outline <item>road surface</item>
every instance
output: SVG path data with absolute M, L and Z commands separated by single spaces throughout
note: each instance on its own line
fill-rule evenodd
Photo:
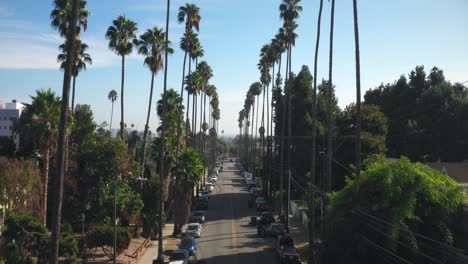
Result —
M 250 216 L 254 216 L 259 215 L 254 208 L 248 208 L 248 202 L 249 196 L 247 188 L 240 173 L 232 162 L 224 162 L 223 166 L 224 170 L 219 174 L 215 189 L 209 201 L 209 206 L 206 216 L 206 222 L 203 226 L 202 236 L 198 241 L 198 250 L 196 259 L 205 261 L 210 264 L 259 264 L 264 263 L 273 264 L 278 263 L 277 258 L 272 248 L 274 243 L 273 239 L 269 239 L 259 238 L 256 233 L 256 227 L 247 225 L 250 221 Z

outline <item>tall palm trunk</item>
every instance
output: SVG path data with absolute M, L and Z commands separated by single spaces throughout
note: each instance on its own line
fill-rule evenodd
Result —
M 155 73 L 153 72 L 152 71 L 151 81 L 150 92 L 147 116 L 143 138 L 143 143 L 141 157 L 141 165 L 142 171 L 141 178 L 144 178 L 145 167 L 146 159 L 146 155 L 147 139 L 149 128 L 149 119 L 150 121 L 152 103 L 153 89 Z
M 41 222 L 45 227 L 47 223 L 47 211 L 48 189 L 48 185 L 49 179 L 48 179 L 50 164 L 50 149 L 49 147 L 44 151 L 43 156 L 42 183 L 41 181 L 42 186 L 41 207 Z
M 66 43 L 67 43 L 67 66 L 65 69 L 62 95 L 60 121 L 58 137 L 57 165 L 57 180 L 55 186 L 54 208 L 51 228 L 52 234 L 51 233 L 49 263 L 54 264 L 58 264 L 61 223 L 62 204 L 63 196 L 63 185 L 65 173 L 65 158 L 67 142 L 67 136 L 69 107 L 70 83 L 72 75 L 73 65 L 75 65 L 74 56 L 76 47 L 76 26 L 72 26 L 68 31 Z M 80 0 L 73 0 L 72 5 L 72 15 L 69 24 L 73 25 L 77 25 L 79 6 L 80 8 Z
M 283 102 L 280 102 L 283 104 L 281 126 L 281 136 L 280 159 L 280 215 L 282 215 L 284 211 L 284 205 L 283 192 L 284 186 L 283 188 L 284 174 L 284 167 L 285 137 L 286 121 L 287 99 L 287 93 L 289 92 L 288 85 L 289 80 L 288 79 L 289 76 L 288 71 L 289 51 L 289 45 L 287 49 L 286 62 L 286 67 L 285 71 L 286 71 L 285 75 L 284 90 Z
M 188 135 L 190 128 L 189 118 L 190 104 L 190 94 L 188 91 L 187 96 L 187 101 L 186 118 L 186 122 L 185 127 L 186 125 L 185 138 L 185 149 L 187 149 L 188 145 Z M 191 55 L 189 55 L 189 76 L 191 73 Z
M 203 121 L 202 117 L 203 111 L 203 105 L 202 100 L 203 102 L 204 93 L 205 92 L 201 91 L 200 96 L 200 116 L 199 114 L 200 119 L 199 136 L 198 144 L 199 152 L 201 155 L 202 153 L 202 134 L 201 136 Z
M 167 88 L 168 57 L 168 49 L 165 49 L 165 58 L 164 77 L 163 100 L 163 114 L 162 118 L 161 139 L 161 150 L 160 171 L 159 175 L 160 179 L 160 183 L 163 183 L 165 178 L 164 162 L 165 158 L 165 140 L 166 126 L 167 98 L 166 94 Z M 162 263 L 164 259 L 163 256 L 163 219 L 164 211 L 163 190 L 161 184 L 161 188 L 159 192 L 159 200 L 160 204 L 158 222 L 159 233 L 158 240 L 158 263 Z M 170 0 L 167 0 L 166 23 L 165 47 L 168 47 L 169 43 L 169 26 L 170 4 Z
M 196 148 L 195 147 L 196 127 L 196 114 L 197 104 L 196 106 L 197 100 L 197 91 L 195 91 L 192 96 L 192 102 L 193 100 L 192 109 L 192 147 Z
M 263 133 L 261 135 L 260 133 L 261 141 L 260 162 L 262 170 L 263 184 L 264 191 L 266 196 L 268 196 L 268 189 L 266 184 L 266 180 L 264 156 L 265 132 L 266 132 L 265 125 L 264 112 L 265 114 L 265 99 L 266 91 L 264 91 L 268 89 L 265 84 L 262 93 L 263 93 L 262 106 L 261 125 Z
M 253 152 L 254 170 L 254 175 L 257 163 L 257 158 L 258 154 L 257 152 L 258 134 L 258 120 L 259 102 L 259 97 L 257 94 L 256 99 L 256 112 L 255 131 L 255 135 L 253 145 Z
M 71 109 L 72 113 L 74 112 L 75 100 L 75 92 L 76 80 L 76 76 L 73 76 L 72 94 L 72 98 Z
M 177 135 L 176 154 L 176 167 L 178 164 L 179 157 L 180 145 L 179 147 L 180 141 L 181 131 L 182 129 L 181 124 L 183 120 L 183 114 L 182 112 L 179 116 Z M 187 55 L 189 53 L 185 52 L 183 65 L 183 69 L 181 85 L 181 93 L 180 91 L 181 97 L 181 102 L 180 100 L 179 108 L 182 109 L 183 102 L 184 96 L 184 84 L 185 74 L 185 70 Z
M 251 166 L 250 164 L 250 169 L 252 173 L 254 181 L 256 176 L 254 172 L 253 155 L 254 133 L 254 129 L 255 111 L 255 95 L 254 97 L 254 101 L 252 104 L 252 109 L 251 128 L 251 132 L 250 139 L 251 137 L 250 144 L 250 150 L 249 151 L 250 155 L 249 159 Z
M 357 0 L 353 0 L 354 25 L 355 45 L 355 50 L 356 72 L 356 111 L 357 111 L 356 115 L 357 119 L 356 130 L 356 177 L 360 177 L 361 165 L 361 106 L 361 94 L 360 71 L 360 59 L 359 36 L 358 21 L 357 4 Z
M 320 39 L 321 21 L 322 12 L 323 4 L 323 0 L 320 0 L 320 4 L 317 25 L 317 32 L 315 53 L 314 64 L 314 82 L 312 108 L 312 137 L 311 160 L 311 164 L 310 169 L 312 181 L 312 184 L 316 184 L 315 168 L 316 156 L 316 134 L 317 130 L 316 126 L 317 94 L 317 72 L 318 56 Z M 312 247 L 314 243 L 315 233 L 315 196 L 315 192 L 312 192 L 312 196 L 310 200 L 309 213 L 313 216 L 309 224 L 309 247 Z
M 114 105 L 114 101 L 112 101 L 111 115 L 110 122 L 110 126 L 109 131 L 113 130 L 112 129 L 112 125 L 113 115 Z
M 292 73 L 291 63 L 292 59 L 292 40 L 289 44 L 289 60 L 288 64 L 289 70 L 288 72 L 289 76 L 288 93 L 287 101 L 288 109 L 288 141 L 287 148 L 288 146 L 287 157 L 288 176 L 287 187 L 287 196 L 286 215 L 289 216 L 290 212 L 290 188 L 291 166 L 291 158 L 292 152 L 291 154 L 292 142 L 292 107 L 291 103 L 292 91 L 293 86 L 292 85 L 293 78 Z M 289 229 L 289 217 L 286 217 L 286 229 Z
M 122 58 L 121 78 L 121 113 L 120 132 L 120 136 L 123 141 L 124 139 L 124 82 L 125 76 L 124 78 L 125 62 L 125 55 L 123 55 Z
M 326 191 L 330 192 L 332 183 L 332 154 L 333 156 L 332 147 L 332 134 L 333 129 L 332 118 L 333 112 L 332 104 L 333 82 L 333 44 L 334 20 L 335 4 L 335 0 L 331 0 L 331 4 L 332 4 L 331 8 L 330 25 L 330 37 L 329 60 L 329 82 L 328 107 L 328 129 L 327 160 L 327 178 Z

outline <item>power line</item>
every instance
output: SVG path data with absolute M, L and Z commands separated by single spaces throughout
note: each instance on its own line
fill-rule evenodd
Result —
M 449 253 L 453 254 L 453 256 L 458 257 L 462 257 L 466 258 L 466 255 L 463 254 L 463 252 L 458 252 L 452 251 L 450 250 L 446 251 L 441 248 L 432 246 L 422 241 L 416 240 L 418 243 L 418 245 L 421 245 L 425 247 L 429 250 L 435 251 L 439 251 L 443 254 L 448 252 Z M 379 225 L 379 227 L 383 227 L 381 225 L 385 224 L 381 222 L 377 222 L 375 219 L 369 218 L 366 219 L 370 221 L 375 224 Z M 400 233 L 401 236 L 409 240 L 413 239 L 412 238 L 409 234 L 405 235 L 404 233 Z M 392 225 L 397 227 L 400 231 L 408 232 L 408 230 L 406 230 L 398 226 L 394 225 Z M 351 210 L 351 212 L 357 215 L 362 217 L 366 215 L 358 215 L 355 211 Z M 464 260 L 454 259 L 457 262 L 462 261 Z M 441 243 L 440 244 L 444 246 L 448 246 L 448 245 Z M 416 232 L 411 231 L 412 234 L 417 234 Z M 467 263 L 465 262 L 460 262 L 463 263 Z M 419 235 L 421 236 L 423 235 L 418 234 Z
M 387 253 L 395 257 L 404 262 L 409 264 L 413 264 L 413 263 L 391 252 L 377 244 L 373 242 L 365 237 L 361 235 L 361 237 L 365 240 L 371 245 L 376 248 L 382 250 L 382 251 Z
M 456 248 L 450 245 L 445 244 L 430 238 L 421 234 L 414 232 L 412 232 L 414 235 L 425 239 L 432 242 L 449 248 L 453 250 L 457 251 L 462 254 L 465 255 L 463 250 Z M 394 224 L 381 219 L 372 215 L 366 213 L 360 210 L 356 210 L 358 212 L 369 217 L 386 224 L 397 228 L 400 230 L 405 231 L 405 230 L 401 228 L 401 227 Z M 352 213 L 354 210 L 351 210 Z

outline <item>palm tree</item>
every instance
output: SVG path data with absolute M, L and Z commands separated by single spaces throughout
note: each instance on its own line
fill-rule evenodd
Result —
M 212 69 L 207 63 L 206 61 L 202 61 L 197 67 L 197 70 L 201 73 L 201 77 L 200 96 L 200 136 L 203 129 L 204 118 L 203 120 L 202 115 L 203 113 L 204 115 L 202 100 L 205 99 L 205 107 L 206 105 L 206 98 L 204 98 L 209 85 L 208 83 L 211 77 L 213 76 Z M 201 140 L 199 140 L 200 147 L 199 150 L 201 153 Z
M 142 177 L 143 179 L 146 158 L 146 154 L 147 138 L 149 127 L 149 123 L 151 111 L 153 92 L 154 78 L 159 71 L 163 68 L 163 53 L 166 51 L 165 34 L 162 30 L 157 27 L 152 28 L 154 29 L 148 29 L 145 33 L 141 35 L 139 40 L 137 42 L 138 49 L 138 53 L 145 56 L 144 64 L 150 69 L 151 73 L 151 79 L 150 92 L 147 116 L 143 138 L 143 146 L 142 148 L 141 159 Z M 172 54 L 174 49 L 167 47 L 168 53 Z
M 67 31 L 70 20 L 72 16 L 72 0 L 54 0 L 54 8 L 50 16 L 51 20 L 51 26 L 59 31 L 60 36 L 65 37 L 67 36 Z M 87 29 L 88 19 L 90 12 L 86 9 L 87 1 L 85 0 L 80 0 L 79 6 L 76 31 L 76 35 L 79 35 L 81 32 L 81 30 L 86 31 Z
M 286 44 L 287 57 L 285 86 L 286 100 L 284 109 L 288 108 L 288 143 L 287 162 L 288 168 L 290 168 L 291 160 L 291 141 L 292 127 L 291 120 L 292 120 L 290 88 L 288 88 L 290 82 L 292 78 L 292 71 L 291 66 L 292 62 L 292 46 L 294 46 L 297 35 L 295 32 L 297 25 L 294 21 L 299 17 L 299 13 L 302 11 L 302 7 L 299 4 L 301 0 L 283 0 L 283 2 L 280 6 L 280 16 L 284 23 L 283 25 L 287 39 Z M 283 173 L 285 172 L 281 168 L 281 181 L 283 178 Z M 289 206 L 287 206 L 287 216 L 289 213 Z M 282 144 L 282 153 L 284 150 L 284 144 Z M 288 221 L 286 221 L 286 227 L 288 227 Z M 287 190 L 289 191 L 289 180 Z M 285 117 L 285 113 L 283 113 L 283 117 Z M 285 122 L 285 118 L 283 118 L 283 122 Z M 281 167 L 283 163 L 281 160 Z M 283 128 L 284 131 L 284 125 Z M 282 195 L 282 189 L 281 192 Z
M 167 120 L 166 121 L 167 100 L 166 96 L 167 86 L 168 60 L 168 56 L 169 52 L 168 48 L 165 49 L 164 68 L 164 76 L 163 99 L 163 110 L 161 135 L 161 153 L 162 157 L 160 163 L 160 174 L 159 172 L 160 179 L 160 183 L 162 183 L 165 177 L 164 172 L 165 139 L 166 128 L 165 128 Z M 163 217 L 164 207 L 163 194 L 162 189 L 159 194 L 160 208 L 158 220 L 159 233 L 158 248 L 158 256 L 157 263 L 164 263 L 163 252 L 163 242 L 162 238 L 163 230 Z M 166 21 L 165 47 L 169 47 L 169 32 L 170 0 L 167 0 Z
M 122 57 L 121 84 L 121 113 L 120 132 L 120 136 L 123 141 L 124 134 L 124 83 L 125 61 L 125 56 L 131 54 L 133 49 L 133 44 L 136 40 L 137 24 L 131 20 L 128 19 L 123 16 L 119 16 L 116 20 L 113 21 L 113 25 L 108 28 L 106 33 L 106 37 L 109 41 L 109 49 L 113 50 L 116 54 Z
M 186 78 L 185 83 L 187 91 L 187 96 L 189 100 L 189 98 L 191 94 L 193 98 L 193 95 L 197 92 L 199 88 L 198 88 L 201 84 L 201 75 L 199 71 L 195 70 L 195 71 L 189 74 Z M 191 101 L 187 100 L 187 108 L 186 121 L 187 125 L 189 124 L 188 111 L 189 113 L 188 109 L 190 106 L 189 102 Z M 193 136 L 193 125 L 192 127 L 192 148 L 193 146 L 194 139 Z M 188 139 L 188 133 L 187 131 L 189 130 L 187 127 L 186 135 L 186 142 Z M 193 115 L 194 111 L 192 109 L 192 123 L 194 122 L 193 119 Z
M 315 174 L 316 170 L 315 166 L 316 158 L 316 136 L 317 130 L 316 125 L 317 99 L 317 71 L 318 57 L 320 38 L 321 24 L 321 20 L 323 5 L 323 0 L 320 0 L 320 4 L 318 17 L 316 42 L 314 64 L 314 75 L 313 79 L 314 83 L 312 98 L 312 139 L 310 171 L 312 180 L 312 184 L 316 184 L 316 179 Z M 309 244 L 311 248 L 314 245 L 315 231 L 315 217 L 313 208 L 315 208 L 315 194 L 313 191 L 310 201 L 310 209 L 309 211 L 312 217 L 309 227 Z
M 72 91 L 72 97 L 71 110 L 73 114 L 74 109 L 75 95 L 76 79 L 78 75 L 82 70 L 86 70 L 87 64 L 92 64 L 92 60 L 90 55 L 85 51 L 88 49 L 88 45 L 79 40 L 76 40 L 76 45 L 74 61 L 75 61 L 75 65 L 73 67 L 72 74 L 73 78 Z M 59 48 L 62 53 L 58 55 L 57 60 L 62 63 L 60 67 L 63 71 L 66 67 L 67 47 L 66 43 L 59 45 Z
M 63 190 L 64 179 L 67 165 L 67 137 L 69 110 L 69 102 L 70 84 L 73 73 L 73 68 L 75 61 L 76 40 L 79 39 L 81 28 L 86 32 L 87 22 L 87 18 L 89 13 L 86 9 L 86 1 L 76 0 L 54 0 L 54 9 L 50 16 L 52 20 L 51 25 L 58 30 L 61 36 L 66 36 L 67 66 L 64 71 L 64 77 L 60 110 L 60 122 L 59 122 L 56 165 L 57 173 L 57 180 L 55 186 L 54 208 L 51 227 L 50 252 L 49 260 L 51 264 L 57 264 L 59 259 L 59 251 Z
M 112 104 L 111 116 L 110 121 L 110 125 L 109 129 L 111 132 L 112 128 L 113 113 L 114 107 L 114 103 L 117 99 L 118 96 L 116 91 L 114 89 L 112 90 L 108 93 L 108 98 L 111 102 Z
M 360 177 L 361 165 L 361 117 L 362 113 L 361 108 L 361 94 L 360 71 L 360 59 L 359 36 L 358 21 L 357 4 L 357 0 L 353 0 L 354 27 L 355 43 L 355 50 L 356 72 L 356 112 L 357 110 L 356 118 L 357 116 L 356 125 L 356 177 Z
M 44 226 L 46 225 L 47 215 L 48 185 L 49 180 L 48 180 L 50 164 L 50 157 L 53 156 L 57 148 L 57 142 L 60 112 L 60 107 L 61 99 L 55 95 L 55 93 L 49 89 L 47 90 L 42 89 L 36 91 L 36 95 L 31 97 L 32 101 L 31 105 L 26 105 L 22 115 L 19 120 L 16 130 L 20 133 L 28 134 L 27 132 L 34 134 L 34 144 L 38 149 L 42 159 L 41 174 L 42 193 L 40 202 L 41 208 L 40 214 L 41 222 Z
M 332 147 L 332 125 L 333 127 L 332 118 L 332 114 L 333 108 L 332 110 L 333 81 L 332 76 L 333 78 L 333 44 L 334 36 L 333 38 L 334 30 L 334 20 L 335 4 L 335 0 L 331 0 L 331 4 L 330 27 L 330 37 L 329 60 L 329 81 L 328 108 L 327 110 L 328 114 L 328 132 L 327 155 L 327 180 L 326 191 L 331 192 L 332 176 L 332 154 L 333 156 Z
M 179 7 L 178 18 L 178 23 L 185 23 L 185 32 L 183 37 L 182 37 L 180 45 L 185 54 L 184 55 L 183 70 L 182 77 L 181 92 L 182 102 L 183 100 L 184 82 L 186 77 L 185 75 L 185 71 L 187 55 L 190 54 L 189 63 L 189 75 L 191 72 L 191 64 L 192 52 L 194 44 L 197 40 L 197 35 L 193 31 L 193 27 L 197 31 L 199 31 L 199 26 L 201 18 L 200 13 L 199 15 L 200 8 L 194 4 L 188 4 L 188 3 L 184 6 Z M 187 109 L 186 118 L 188 123 L 189 109 L 189 95 L 187 98 Z M 180 139 L 180 131 L 178 131 L 177 140 L 178 142 Z M 188 129 L 186 129 L 186 141 L 188 136 Z M 177 150 L 177 157 L 179 153 L 179 150 Z

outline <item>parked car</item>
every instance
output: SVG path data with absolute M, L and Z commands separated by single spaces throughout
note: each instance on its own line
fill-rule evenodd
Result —
M 192 206 L 191 205 L 192 210 L 207 210 L 208 208 L 208 197 L 206 197 L 200 196 L 202 197 L 199 197 L 193 201 Z
M 261 193 L 262 191 L 262 189 L 261 188 L 253 187 L 254 188 L 250 188 L 249 193 L 252 194 Z
M 174 251 L 173 251 L 171 255 L 169 260 L 169 264 L 188 264 L 189 258 L 189 253 L 187 250 L 183 249 L 178 249 Z
M 205 183 L 204 187 L 204 191 L 212 192 L 214 189 L 214 185 L 211 183 Z
M 280 236 L 284 236 L 284 228 L 282 224 L 280 223 L 271 223 L 269 226 L 267 231 L 269 235 L 276 237 Z
M 187 236 L 191 236 L 197 238 L 201 237 L 201 234 L 202 228 L 201 224 L 197 222 L 198 223 L 189 223 L 187 226 L 186 230 L 186 234 Z
M 205 223 L 205 212 L 201 211 L 195 211 L 194 213 L 193 211 L 189 219 L 190 222 L 203 223 Z
M 264 237 L 266 236 L 269 229 L 270 224 L 275 222 L 275 219 L 273 213 L 269 212 L 266 212 L 262 213 L 260 218 L 257 222 L 257 234 L 260 236 Z
M 183 237 L 180 243 L 179 245 L 178 243 L 178 248 L 184 250 L 188 251 L 188 252 L 190 256 L 194 256 L 196 254 L 197 250 L 197 243 L 195 238 L 190 236 L 186 236 L 188 237 Z
M 205 197 L 209 199 L 210 199 L 211 194 L 212 193 L 208 191 L 204 191 L 200 193 L 200 197 Z
M 255 198 L 255 202 L 256 206 L 259 202 L 265 202 L 266 201 L 264 197 L 260 196 L 259 196 Z
M 278 236 L 277 240 L 275 244 L 275 248 L 278 255 L 282 264 L 300 264 L 300 258 L 294 245 L 294 243 L 291 237 L 287 236 Z
M 256 203 L 256 210 L 259 212 L 270 211 L 272 209 L 270 205 L 264 200 L 262 201 L 258 201 L 260 202 Z
M 218 179 L 218 177 L 214 174 L 210 176 L 209 179 L 211 181 L 212 181 L 216 182 Z

